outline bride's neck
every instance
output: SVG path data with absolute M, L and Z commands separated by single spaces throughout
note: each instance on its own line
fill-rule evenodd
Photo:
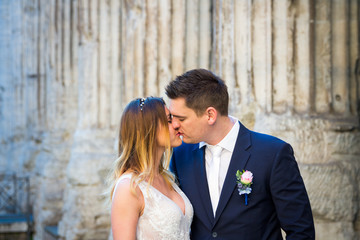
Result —
M 155 169 L 159 169 L 159 164 L 160 166 L 161 159 L 164 153 L 165 149 L 164 147 L 158 147 L 155 152 L 154 157 L 155 165 Z M 160 174 L 159 172 L 158 174 Z

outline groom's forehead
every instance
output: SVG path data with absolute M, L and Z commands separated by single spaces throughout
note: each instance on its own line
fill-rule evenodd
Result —
M 193 115 L 196 115 L 195 111 L 190 108 L 189 108 L 185 106 L 180 106 L 176 107 L 169 107 L 169 111 L 172 117 L 179 118 L 187 118 Z
M 174 99 L 176 100 L 171 100 L 169 106 L 169 110 L 171 114 L 177 116 L 181 116 L 189 114 L 192 110 L 186 106 L 185 101 L 182 99 Z

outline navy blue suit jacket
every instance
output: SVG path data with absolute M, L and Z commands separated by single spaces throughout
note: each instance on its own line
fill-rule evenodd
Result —
M 290 145 L 274 137 L 254 132 L 247 129 L 240 123 L 240 129 L 229 167 L 222 190 L 215 218 L 213 214 L 206 175 L 204 152 L 205 147 L 199 149 L 199 144 L 184 144 L 174 149 L 170 169 L 176 175 L 181 188 L 190 200 L 194 209 L 194 216 L 191 231 L 191 239 L 196 240 L 219 239 L 232 240 L 282 240 L 281 228 L 285 231 L 288 239 L 315 239 L 315 234 L 312 213 L 307 193 Z M 239 195 L 236 182 L 236 170 L 250 170 L 253 174 L 252 192 L 248 196 L 248 205 L 245 205 L 244 195 Z

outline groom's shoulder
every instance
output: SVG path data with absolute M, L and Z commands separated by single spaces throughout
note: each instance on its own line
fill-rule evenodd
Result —
M 194 150 L 199 148 L 199 144 L 192 144 L 184 143 L 184 141 L 181 145 L 175 148 L 174 149 L 174 153 L 179 154 L 183 153 L 192 152 Z
M 251 131 L 251 138 L 252 144 L 254 147 L 257 146 L 265 150 L 265 149 L 270 148 L 267 150 L 274 150 L 279 149 L 289 144 L 285 141 L 273 135 L 267 133 Z

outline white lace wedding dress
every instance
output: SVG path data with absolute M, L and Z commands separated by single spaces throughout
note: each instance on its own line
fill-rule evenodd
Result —
M 140 217 L 138 223 L 136 237 L 137 240 L 186 240 L 190 239 L 190 227 L 193 216 L 193 209 L 189 200 L 186 196 L 175 183 L 172 184 L 174 189 L 177 191 L 182 198 L 185 204 L 185 215 L 179 206 L 174 202 L 155 188 L 151 186 L 147 187 L 148 183 L 143 181 L 138 185 L 144 197 L 145 206 L 143 213 Z M 118 182 L 125 178 L 131 178 L 131 174 L 126 174 L 119 178 Z

